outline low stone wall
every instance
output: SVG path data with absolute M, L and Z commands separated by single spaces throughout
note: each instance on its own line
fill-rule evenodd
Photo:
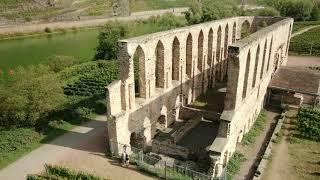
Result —
M 190 153 L 188 149 L 177 145 L 172 143 L 170 140 L 165 140 L 167 141 L 160 142 L 156 140 L 153 140 L 152 145 L 152 152 L 154 152 L 160 154 L 175 156 L 177 156 L 181 157 L 185 159 L 187 159 Z
M 216 112 L 199 109 L 188 107 L 183 106 L 183 107 L 180 108 L 179 116 L 179 120 L 180 119 L 188 120 L 191 119 L 195 117 L 203 117 L 204 119 L 211 120 L 219 120 L 221 115 L 222 114 L 220 114 Z
M 174 143 L 175 143 L 181 140 L 185 134 L 186 134 L 192 129 L 198 125 L 202 119 L 201 117 L 197 117 L 197 118 L 192 119 L 188 121 L 181 127 L 176 131 L 175 132 L 171 134 L 171 138 L 173 139 Z
M 272 151 L 273 142 L 271 142 L 277 138 L 277 134 L 280 133 L 283 123 L 286 117 L 287 111 L 286 111 L 281 114 L 281 119 L 279 119 L 275 128 L 273 132 L 272 136 L 264 153 L 263 156 L 262 160 L 261 160 L 257 169 L 254 178 L 253 176 L 253 180 L 258 180 L 262 179 L 263 175 L 264 172 L 266 168 L 270 157 L 271 157 Z

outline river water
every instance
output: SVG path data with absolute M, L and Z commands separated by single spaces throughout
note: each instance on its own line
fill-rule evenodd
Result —
M 32 64 L 37 64 L 43 61 L 48 57 L 52 55 L 62 55 L 73 56 L 79 59 L 84 60 L 90 60 L 94 57 L 95 50 L 94 50 L 98 43 L 98 38 L 97 40 L 98 32 L 97 28 L 92 30 L 90 30 L 75 32 L 69 32 L 62 34 L 44 36 L 28 38 L 21 39 L 5 40 L 0 41 L 0 76 L 8 73 L 12 69 L 16 68 L 18 66 L 24 66 Z

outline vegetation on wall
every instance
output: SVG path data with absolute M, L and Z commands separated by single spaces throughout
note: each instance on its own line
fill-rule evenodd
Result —
M 242 140 L 242 144 L 247 145 L 253 144 L 256 138 L 263 130 L 265 126 L 266 120 L 266 113 L 263 109 L 255 121 L 252 127 L 248 133 L 244 135 Z
M 237 152 L 234 152 L 228 163 L 226 167 L 226 179 L 228 180 L 232 180 L 234 175 L 240 170 L 241 163 L 245 161 L 246 160 L 243 154 L 240 153 L 236 151 Z

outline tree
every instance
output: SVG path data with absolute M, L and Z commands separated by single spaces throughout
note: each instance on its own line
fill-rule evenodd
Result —
M 64 104 L 65 98 L 61 84 L 57 79 L 55 74 L 51 71 L 50 71 L 48 66 L 40 65 L 32 66 L 27 68 L 19 67 L 10 78 L 5 86 L 1 88 L 0 93 L 0 125 L 3 126 L 17 125 L 18 126 L 31 126 L 36 125 L 38 120 L 43 117 L 44 117 L 49 113 L 56 110 Z
M 315 21 L 316 21 L 320 20 L 320 1 L 317 3 L 316 1 L 315 4 L 312 10 L 310 20 Z
M 96 53 L 94 59 L 96 60 L 100 59 L 104 59 L 109 60 L 116 59 L 118 50 L 118 45 L 117 47 L 118 40 L 125 37 L 127 34 L 127 29 L 124 25 L 119 22 L 112 22 L 106 24 L 102 31 L 100 31 L 98 38 L 99 43 L 97 48 L 96 49 Z
M 197 3 L 192 6 L 191 7 L 186 13 L 185 16 L 189 24 L 195 24 L 204 22 L 214 20 L 220 19 L 228 17 L 236 16 L 240 15 L 240 10 L 238 6 L 233 2 L 235 1 L 227 0 L 204 0 L 200 3 Z

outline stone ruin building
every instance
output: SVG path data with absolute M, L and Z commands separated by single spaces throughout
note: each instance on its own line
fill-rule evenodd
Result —
M 182 159 L 192 159 L 196 157 L 210 160 L 211 176 L 219 176 L 236 148 L 237 144 L 250 129 L 266 102 L 267 90 L 270 81 L 279 68 L 286 65 L 293 22 L 292 18 L 272 17 L 258 17 L 244 16 L 223 19 L 132 38 L 119 41 L 119 80 L 115 81 L 107 86 L 108 131 L 111 152 L 118 154 L 123 152 L 123 144 L 141 149 Z M 210 91 L 214 94 L 212 99 L 217 108 L 211 110 L 206 110 L 194 108 L 190 105 L 202 94 Z

